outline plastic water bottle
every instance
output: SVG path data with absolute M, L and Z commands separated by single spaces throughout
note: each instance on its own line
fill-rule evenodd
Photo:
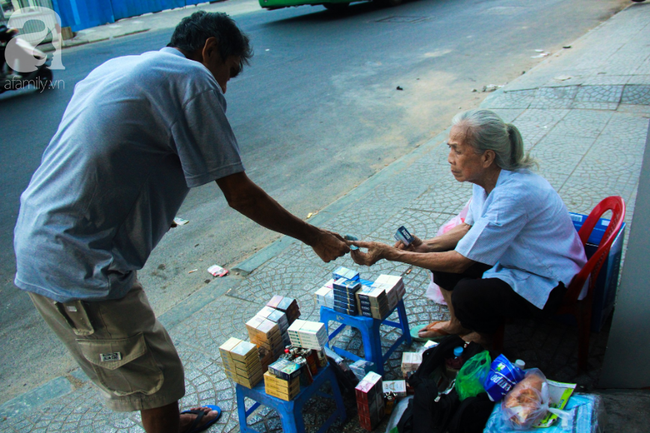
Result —
M 524 368 L 525 370 L 525 361 L 521 360 L 522 359 L 517 359 L 514 364 L 515 370 L 516 381 L 519 382 L 524 379 L 525 375 Z
M 455 378 L 458 372 L 462 366 L 464 362 L 461 356 L 463 352 L 463 347 L 459 346 L 454 349 L 454 357 L 445 360 L 446 372 L 451 378 Z

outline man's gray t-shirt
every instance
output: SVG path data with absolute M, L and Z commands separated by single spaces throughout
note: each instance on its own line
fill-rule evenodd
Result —
M 169 228 L 189 189 L 244 170 L 236 140 L 225 114 L 226 101 L 216 80 L 202 63 L 187 59 L 176 49 L 164 48 L 159 51 L 113 59 L 98 67 L 77 85 L 57 131 L 44 153 L 41 164 L 21 198 L 21 207 L 14 235 L 17 269 L 15 284 L 20 288 L 63 302 L 75 299 L 93 300 L 120 299 L 130 289 L 137 270 L 143 267 L 152 250 Z

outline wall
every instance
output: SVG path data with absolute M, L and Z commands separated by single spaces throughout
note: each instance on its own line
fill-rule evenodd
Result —
M 609 336 L 608 345 L 598 386 L 602 388 L 650 388 L 650 267 L 647 262 L 650 255 L 650 232 L 647 227 L 650 220 L 650 152 L 648 148 L 650 141 L 650 126 L 649 130 L 635 205 L 624 266 L 618 291 L 613 320 Z

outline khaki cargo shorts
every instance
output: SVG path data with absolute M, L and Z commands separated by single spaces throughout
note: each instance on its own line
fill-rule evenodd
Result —
M 158 408 L 179 400 L 185 394 L 183 366 L 176 350 L 168 334 L 160 322 L 156 319 L 141 285 L 137 281 L 124 299 L 93 302 L 77 301 L 59 303 L 40 295 L 29 293 L 34 305 L 50 327 L 64 343 L 87 376 L 100 388 L 108 406 L 113 410 L 122 412 Z

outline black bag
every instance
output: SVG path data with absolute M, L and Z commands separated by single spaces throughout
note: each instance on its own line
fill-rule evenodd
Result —
M 448 427 L 448 433 L 482 433 L 491 414 L 495 403 L 489 399 L 487 393 L 482 393 L 474 397 L 467 398 L 460 403 Z
M 436 369 L 444 367 L 445 359 L 453 357 L 453 349 L 460 346 L 465 348 L 462 356 L 465 361 L 484 350 L 478 343 L 467 343 L 459 337 L 455 336 L 449 336 L 442 340 L 438 345 L 427 350 L 422 354 L 422 362 L 418 369 L 408 380 L 411 387 L 416 389 L 425 378 L 430 378 Z
M 342 396 L 351 399 L 355 398 L 355 388 L 359 382 L 357 378 L 351 370 L 343 370 L 339 364 L 332 358 L 328 356 L 328 362 L 334 373 L 341 392 Z
M 455 387 L 454 381 L 444 390 L 438 390 L 437 382 L 434 377 L 437 369 L 444 368 L 445 359 L 453 357 L 454 348 L 460 346 L 464 347 L 463 359 L 468 359 L 484 350 L 479 344 L 466 342 L 457 336 L 449 336 L 441 341 L 438 345 L 425 351 L 423 355 L 422 363 L 418 369 L 408 380 L 415 393 L 413 399 L 409 402 L 409 406 L 402 416 L 398 425 L 398 433 L 481 433 L 490 415 L 494 403 L 490 401 L 485 393 L 479 395 L 460 402 Z

